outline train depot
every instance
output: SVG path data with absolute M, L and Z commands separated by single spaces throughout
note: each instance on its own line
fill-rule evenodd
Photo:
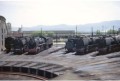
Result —
M 6 19 L 2 16 L 0 16 L 0 31 L 0 43 L 0 79 L 2 80 L 6 80 L 10 79 L 15 80 L 102 80 L 100 81 L 107 80 L 120 80 L 120 69 L 119 71 L 120 63 L 120 36 L 119 34 L 107 35 L 92 35 L 90 34 L 86 36 L 77 34 L 73 31 L 63 31 L 57 32 L 59 31 L 54 32 L 53 38 L 52 36 L 39 35 L 41 36 L 31 36 L 31 32 L 29 31 L 24 35 L 20 27 L 18 31 L 12 32 L 11 29 L 11 25 L 10 23 L 6 23 Z M 73 36 L 70 35 L 71 32 Z

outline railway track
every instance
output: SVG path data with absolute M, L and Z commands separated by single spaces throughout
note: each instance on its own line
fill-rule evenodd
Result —
M 45 79 L 43 80 L 47 79 L 51 79 L 58 76 L 63 74 L 65 70 L 66 70 L 68 69 L 60 65 L 46 63 L 36 62 L 26 62 L 22 61 L 24 62 L 20 61 L 22 62 L 18 61 L 19 62 L 13 61 L 0 61 L 0 73 L 3 74 L 19 75 L 30 77 L 37 79 L 43 79 L 41 80 Z
M 1 80 L 1 77 L 2 77 L 3 80 L 6 80 L 6 79 L 13 80 L 13 79 L 18 80 L 19 79 L 19 80 L 24 80 L 27 79 L 27 80 L 33 79 L 33 80 L 47 80 L 47 78 L 44 77 L 41 77 L 41 76 L 35 76 L 35 75 L 31 75 L 31 74 L 28 75 L 28 74 L 25 74 L 25 73 L 16 73 L 16 72 L 0 72 L 0 75 L 3 75 L 0 77 Z M 5 78 L 4 76 L 6 76 Z M 15 78 L 17 76 L 17 78 Z M 18 77 L 18 76 L 20 76 Z M 23 78 L 24 77 L 24 78 Z
M 119 56 L 120 52 L 110 53 L 105 55 L 97 56 L 93 56 L 99 52 L 94 52 L 83 55 L 75 55 L 75 52 L 71 52 L 65 53 L 65 50 L 63 49 L 61 49 L 52 53 L 48 53 L 53 50 L 47 49 L 49 50 L 44 51 L 39 54 L 35 55 L 17 55 L 1 54 L 0 57 L 1 57 L 0 62 L 0 72 L 1 74 L 5 74 L 10 75 L 8 74 L 14 75 L 14 74 L 22 76 L 22 75 L 28 77 L 36 79 L 47 79 L 47 80 L 56 78 L 62 75 L 66 74 L 66 70 L 70 69 L 65 66 L 74 68 L 73 72 L 81 78 L 78 79 L 85 80 L 83 79 L 88 80 L 108 80 L 112 79 L 115 80 L 119 80 L 120 78 L 118 77 L 120 74 L 119 68 L 120 66 L 120 60 Z M 20 60 L 15 60 L 18 59 Z M 14 58 L 16 59 L 13 59 Z

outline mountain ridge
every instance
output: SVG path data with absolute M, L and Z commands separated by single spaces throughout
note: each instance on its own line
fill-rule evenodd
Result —
M 98 30 L 103 31 L 108 30 L 113 28 L 114 25 L 114 27 L 117 31 L 119 27 L 120 29 L 120 20 L 113 20 L 111 21 L 106 21 L 95 23 L 91 23 L 80 25 L 81 24 L 77 25 L 77 31 L 82 32 L 91 32 L 92 30 L 93 27 L 93 31 L 97 31 Z M 62 30 L 60 31 L 65 30 L 74 30 L 75 32 L 76 28 L 76 25 L 70 25 L 64 24 L 61 24 L 57 25 L 39 25 L 31 27 L 27 28 L 29 27 L 23 27 L 23 31 L 36 31 L 41 30 L 41 27 L 43 31 L 53 31 L 54 29 L 54 31 L 58 30 Z M 17 28 L 13 27 L 13 30 L 17 30 Z

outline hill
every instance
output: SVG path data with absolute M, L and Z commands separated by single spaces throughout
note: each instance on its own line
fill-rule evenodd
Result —
M 112 21 L 107 21 L 96 23 L 92 23 L 81 25 L 77 25 L 77 27 L 78 31 L 83 32 L 91 32 L 91 28 L 93 27 L 93 31 L 99 30 L 103 31 L 108 30 L 113 28 L 114 25 L 114 27 L 117 31 L 119 27 L 120 29 L 120 20 L 114 20 Z M 75 30 L 76 29 L 76 25 L 71 25 L 61 24 L 59 25 L 53 25 L 49 26 L 45 25 L 40 25 L 32 27 L 27 28 L 29 27 L 23 27 L 23 31 L 36 31 L 41 30 L 42 27 L 43 32 L 45 29 L 45 31 L 60 30 Z M 13 27 L 13 30 L 17 30 L 18 28 Z

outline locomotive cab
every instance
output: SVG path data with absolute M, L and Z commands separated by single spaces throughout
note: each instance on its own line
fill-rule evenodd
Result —
M 71 52 L 75 51 L 75 48 L 77 39 L 75 38 L 71 38 L 67 40 L 69 41 L 66 42 L 65 49 L 68 51 L 66 52 Z
M 117 44 L 117 43 L 113 37 L 104 37 L 100 39 L 98 44 L 99 50 L 99 55 L 110 53 L 117 50 L 116 48 Z
M 84 37 L 85 38 L 80 38 L 77 40 L 76 47 L 76 54 L 85 54 L 87 51 L 87 47 L 90 43 L 91 42 L 90 38 Z
M 24 51 L 23 45 L 24 47 L 22 40 L 19 38 L 15 38 L 13 42 L 13 45 L 12 50 L 14 53 L 15 54 L 22 54 Z

